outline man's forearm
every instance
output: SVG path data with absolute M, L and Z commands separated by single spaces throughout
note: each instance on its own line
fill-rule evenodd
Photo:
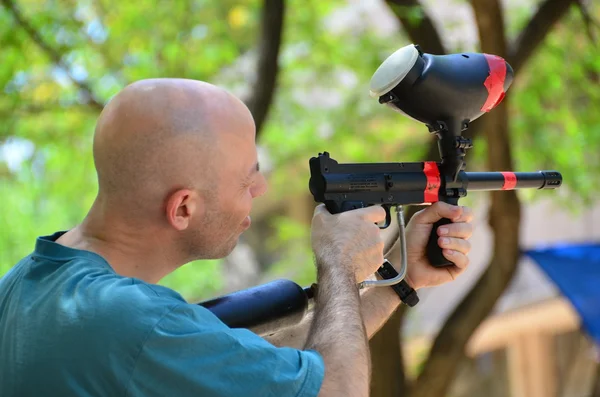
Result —
M 397 294 L 389 287 L 370 287 L 360 291 L 360 304 L 361 312 L 368 339 L 372 338 L 398 308 L 401 302 Z M 287 346 L 302 349 L 304 345 L 314 317 L 314 313 L 311 309 L 299 324 L 282 329 L 272 334 L 261 336 L 276 346 Z M 387 245 L 385 257 L 395 264 L 400 256 L 400 246 L 397 234 L 391 234 L 387 234 Z
M 398 308 L 401 302 L 396 293 L 389 287 L 372 287 L 360 291 L 360 308 L 367 335 L 369 339 L 378 331 Z M 300 323 L 278 331 L 270 335 L 263 335 L 263 337 L 276 346 L 285 346 L 294 347 L 300 349 L 304 347 L 315 313 L 312 309 Z
M 330 267 L 319 271 L 319 285 L 316 295 L 313 319 L 303 348 L 315 350 L 321 354 L 325 363 L 325 375 L 319 396 L 363 396 L 368 394 L 370 378 L 370 357 L 367 337 L 359 308 L 360 304 L 359 294 L 353 275 L 343 271 L 337 271 Z

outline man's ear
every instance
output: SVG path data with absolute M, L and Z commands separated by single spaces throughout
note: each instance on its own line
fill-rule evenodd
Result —
M 169 224 L 179 231 L 187 229 L 191 223 L 192 217 L 196 217 L 200 216 L 203 209 L 203 203 L 201 198 L 195 191 L 188 189 L 180 189 L 171 193 L 167 199 L 165 211 Z

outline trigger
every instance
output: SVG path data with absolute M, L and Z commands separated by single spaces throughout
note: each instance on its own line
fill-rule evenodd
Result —
M 391 206 L 387 205 L 383 205 L 382 207 L 383 207 L 386 213 L 386 217 L 385 222 L 383 225 L 379 224 L 378 225 L 380 229 L 384 229 L 388 227 L 391 223 Z

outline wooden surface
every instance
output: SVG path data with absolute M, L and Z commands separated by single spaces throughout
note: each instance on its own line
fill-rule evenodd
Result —
M 533 334 L 539 334 L 556 335 L 579 329 L 581 321 L 578 314 L 565 298 L 560 297 L 531 305 L 512 311 L 493 316 L 484 321 L 478 328 L 469 341 L 466 347 L 467 354 L 472 357 L 497 349 L 505 348 L 524 335 Z

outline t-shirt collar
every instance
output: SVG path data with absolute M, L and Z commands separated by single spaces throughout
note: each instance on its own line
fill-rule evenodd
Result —
M 37 238 L 33 255 L 56 260 L 66 260 L 76 258 L 81 258 L 83 257 L 104 264 L 109 267 L 111 267 L 106 260 L 100 255 L 90 251 L 77 249 L 65 246 L 56 242 L 59 237 L 66 233 L 66 231 L 58 231 L 51 235 L 41 236 Z

